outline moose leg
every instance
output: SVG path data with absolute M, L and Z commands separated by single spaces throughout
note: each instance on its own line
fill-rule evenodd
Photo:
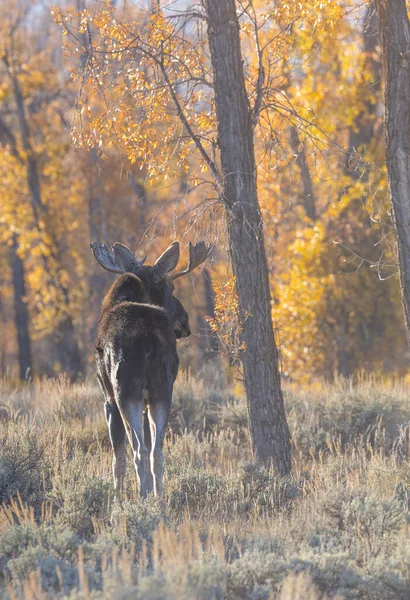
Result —
M 123 483 L 126 470 L 125 430 L 121 415 L 115 402 L 114 393 L 112 386 L 107 375 L 103 364 L 97 359 L 97 378 L 101 389 L 105 399 L 105 415 L 109 431 L 109 435 L 113 451 L 113 456 L 112 467 L 115 491 L 117 499 L 121 500 L 123 489 Z
M 123 483 L 126 469 L 125 429 L 120 412 L 115 402 L 107 401 L 105 404 L 105 414 L 109 431 L 109 435 L 113 451 L 113 460 L 112 465 L 115 491 L 117 499 L 121 500 L 123 489 Z
M 148 411 L 144 409 L 144 417 L 143 415 L 144 423 L 144 443 L 150 456 L 152 448 L 151 432 Z M 147 489 L 147 493 L 153 493 L 154 489 L 153 473 L 149 468 L 146 477 Z
M 162 491 L 163 469 L 163 443 L 168 423 L 171 401 L 171 396 L 165 391 L 158 390 L 156 394 L 152 394 L 151 401 L 148 408 L 152 442 L 151 459 L 151 469 L 154 481 L 154 495 L 161 495 Z
M 139 484 L 141 497 L 145 498 L 147 494 L 147 475 L 149 467 L 149 453 L 144 443 L 143 426 L 143 411 L 144 405 L 141 394 L 141 399 L 129 398 L 121 398 L 119 405 L 125 426 L 128 438 L 133 450 L 133 456 L 135 468 Z

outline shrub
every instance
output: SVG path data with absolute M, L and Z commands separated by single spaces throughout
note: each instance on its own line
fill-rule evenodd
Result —
M 0 562 L 3 566 L 5 572 L 10 574 L 14 581 L 20 582 L 27 578 L 33 571 L 40 569 L 42 589 L 50 588 L 59 589 L 61 578 L 66 592 L 78 584 L 78 574 L 77 569 L 74 565 L 76 561 L 80 540 L 73 532 L 67 529 L 45 523 L 40 526 L 31 522 L 27 522 L 11 526 L 8 530 L 0 539 Z M 60 574 L 58 575 L 56 567 L 58 567 Z
M 174 390 L 170 421 L 171 428 L 173 432 L 192 431 L 208 431 L 219 423 L 220 419 L 219 411 L 234 399 L 232 394 L 222 386 L 220 374 L 210 367 L 204 368 L 198 378 L 192 377 L 188 371 L 178 378 Z
M 408 600 L 410 584 L 410 469 L 408 461 L 408 394 L 405 387 L 341 384 L 298 390 L 289 386 L 286 396 L 294 439 L 293 476 L 281 478 L 251 462 L 245 402 L 208 377 L 196 382 L 191 376 L 177 384 L 176 401 L 182 420 L 174 423 L 174 432 L 166 437 L 164 495 L 159 499 L 151 497 L 142 502 L 135 492 L 136 482 L 131 460 L 128 466 L 123 506 L 113 502 L 111 466 L 112 452 L 107 440 L 99 391 L 88 386 L 71 386 L 65 382 L 41 382 L 13 391 L 6 391 L 7 418 L 0 422 L 0 494 L 5 506 L 0 506 L 0 599 L 7 597 L 4 575 L 8 578 L 17 598 L 69 599 L 127 597 L 139 600 L 243 599 L 250 600 L 336 600 Z M 24 417 L 12 413 L 17 405 Z M 25 502 L 13 499 L 20 494 Z
M 164 516 L 161 511 L 160 502 L 155 497 L 149 497 L 143 503 L 141 500 L 135 501 L 135 500 L 123 502 L 120 506 L 117 502 L 113 508 L 112 517 L 112 521 L 113 529 L 116 530 L 121 537 L 122 543 L 126 546 L 133 544 L 137 551 L 141 550 L 143 541 L 151 543 L 152 539 L 152 534 L 159 524 L 161 520 L 164 520 Z
M 34 423 L 29 423 L 26 419 L 0 424 L 0 503 L 7 503 L 12 498 L 19 496 L 24 502 L 29 504 L 39 511 L 46 496 L 46 492 L 51 486 L 50 478 L 51 474 L 51 466 L 48 453 L 52 441 L 37 430 Z
M 174 478 L 170 483 L 167 489 L 168 501 L 169 508 L 177 518 L 182 516 L 186 510 L 192 519 L 201 516 L 205 513 L 219 514 L 224 513 L 230 508 L 226 505 L 227 487 L 227 482 L 225 478 L 215 473 L 210 473 L 198 468 L 189 468 L 184 472 L 180 473 L 179 478 Z
M 334 490 L 330 490 L 321 503 L 320 507 L 324 514 L 328 516 L 331 525 L 336 527 L 341 531 L 347 532 L 349 536 L 355 536 L 369 553 L 374 556 L 378 555 L 382 549 L 388 553 L 398 540 L 397 534 L 405 522 L 405 515 L 402 504 L 396 498 L 389 501 L 381 500 L 365 490 L 347 490 L 343 488 Z
M 240 464 L 237 474 L 238 480 L 242 488 L 244 503 L 243 510 L 253 507 L 272 509 L 280 507 L 285 507 L 288 502 L 297 498 L 300 492 L 297 485 L 291 477 L 278 477 L 264 468 L 259 466 L 255 463 L 248 462 Z
M 359 386 L 353 386 L 351 381 L 342 381 L 333 386 L 325 386 L 321 389 L 312 391 L 308 389 L 295 392 L 294 388 L 285 389 L 285 397 L 293 445 L 305 454 L 327 452 L 329 445 L 336 444 L 342 448 L 351 443 L 364 445 L 388 453 L 392 452 L 406 434 L 406 428 L 409 418 L 402 399 L 403 390 L 394 386 L 378 386 L 370 380 Z
M 103 522 L 108 522 L 109 508 L 113 494 L 112 485 L 109 481 L 89 475 L 85 475 L 74 488 L 66 487 L 62 499 L 62 505 L 58 512 L 58 521 L 71 529 L 75 532 L 82 538 L 89 538 L 94 532 L 94 520 L 99 520 Z

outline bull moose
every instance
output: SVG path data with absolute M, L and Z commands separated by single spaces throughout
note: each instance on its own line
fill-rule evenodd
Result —
M 107 246 L 94 242 L 89 246 L 95 258 L 104 269 L 122 275 L 113 284 L 102 302 L 102 312 L 96 338 L 95 353 L 98 380 L 105 400 L 105 412 L 113 453 L 113 477 L 117 497 L 121 498 L 126 467 L 126 436 L 131 444 L 141 497 L 145 498 L 150 491 L 159 496 L 162 490 L 163 468 L 163 442 L 168 422 L 172 399 L 173 386 L 177 375 L 179 363 L 175 339 L 190 336 L 188 315 L 180 301 L 174 295 L 174 280 L 189 273 L 207 259 L 213 248 L 200 241 L 195 245 L 189 244 L 189 266 L 183 271 L 170 273 L 176 268 L 180 254 L 179 242 L 172 243 L 151 267 L 144 265 L 146 257 L 141 261 L 123 244 L 115 243 L 110 251 Z

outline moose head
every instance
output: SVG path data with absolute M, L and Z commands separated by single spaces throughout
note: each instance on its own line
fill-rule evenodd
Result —
M 189 243 L 189 260 L 188 265 L 184 270 L 172 273 L 178 264 L 180 255 L 180 242 L 173 242 L 156 261 L 152 266 L 145 265 L 146 255 L 142 260 L 138 260 L 133 252 L 126 246 L 118 242 L 113 245 L 111 252 L 104 243 L 92 242 L 90 246 L 92 252 L 98 263 L 107 271 L 120 274 L 132 274 L 142 281 L 144 295 L 141 299 L 122 297 L 122 300 L 131 299 L 148 303 L 164 308 L 167 312 L 175 334 L 177 338 L 188 337 L 191 333 L 187 314 L 182 304 L 174 295 L 174 280 L 191 272 L 208 258 L 213 249 L 213 245 L 207 246 L 203 241 L 196 244 Z

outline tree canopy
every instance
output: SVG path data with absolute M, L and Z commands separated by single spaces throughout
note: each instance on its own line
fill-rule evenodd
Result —
M 77 368 L 79 354 L 82 372 L 86 372 L 100 299 L 110 277 L 98 273 L 87 253 L 87 243 L 93 239 L 110 243 L 118 240 L 153 254 L 178 236 L 183 240 L 205 235 L 218 243 L 212 274 L 216 292 L 216 314 L 211 324 L 229 347 L 228 335 L 235 334 L 236 300 L 226 251 L 226 220 L 220 204 L 221 169 L 216 128 L 215 100 L 204 12 L 200 5 L 185 10 L 185 6 L 120 2 L 61 4 L 51 9 L 51 17 L 41 4 L 10 2 L 1 26 L 0 138 L 2 273 L 0 316 L 9 334 L 1 345 L 3 371 L 16 364 L 17 352 L 10 253 L 16 240 L 16 251 L 24 266 L 31 335 L 34 349 L 34 371 L 40 373 Z M 293 380 L 331 379 L 337 373 L 348 377 L 363 370 L 404 375 L 407 371 L 407 354 L 384 162 L 383 99 L 378 23 L 373 4 L 355 0 L 322 0 L 266 2 L 237 3 L 247 93 L 251 112 L 257 169 L 259 199 L 263 218 L 272 299 L 272 311 L 283 374 Z M 202 317 L 206 312 L 205 283 L 199 274 L 180 291 L 190 310 Z M 73 345 L 73 365 L 62 364 L 58 341 L 69 332 Z M 39 197 L 33 187 L 33 164 L 37 173 Z M 196 339 L 203 350 L 201 335 L 207 327 L 202 322 Z M 24 110 L 28 133 L 21 119 L 21 106 Z

